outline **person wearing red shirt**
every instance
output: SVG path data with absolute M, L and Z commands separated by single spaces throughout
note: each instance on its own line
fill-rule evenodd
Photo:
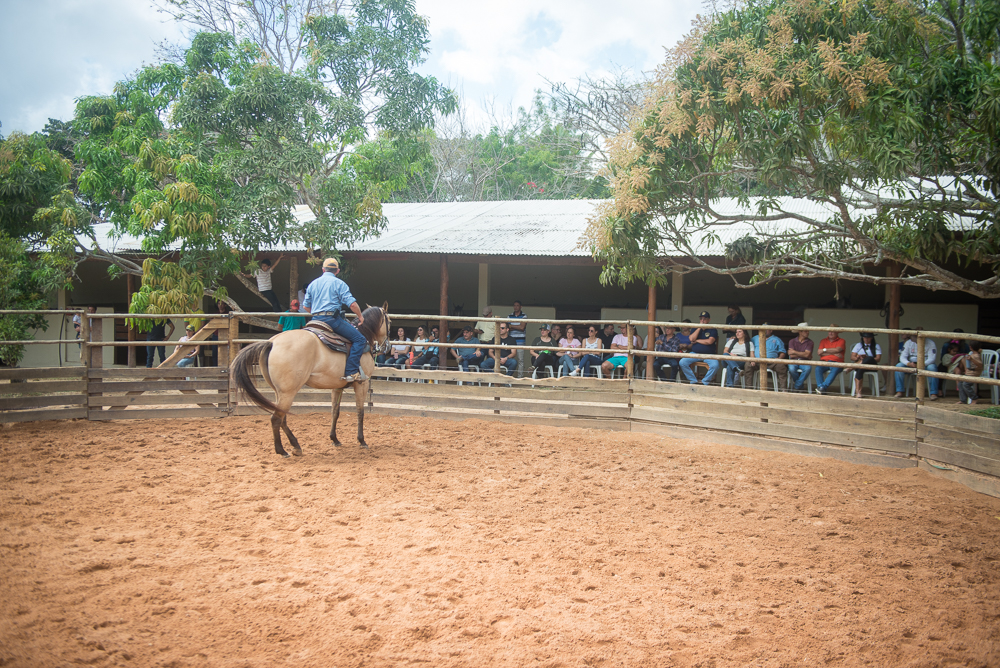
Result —
M 846 343 L 836 331 L 828 331 L 828 337 L 820 341 L 817 351 L 820 361 L 837 362 L 844 362 Z M 816 384 L 815 393 L 824 394 L 829 386 L 843 369 L 839 367 L 832 367 L 814 366 L 814 376 Z M 837 327 L 835 323 L 830 328 Z

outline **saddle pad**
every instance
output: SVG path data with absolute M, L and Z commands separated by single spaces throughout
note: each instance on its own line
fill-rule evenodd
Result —
M 325 345 L 332 351 L 348 354 L 351 346 L 350 342 L 331 332 L 323 331 L 318 328 L 306 327 L 305 330 L 313 334 Z
M 304 326 L 305 328 L 316 329 L 325 332 L 333 333 L 332 327 L 327 323 L 323 321 L 314 319 L 310 319 Z

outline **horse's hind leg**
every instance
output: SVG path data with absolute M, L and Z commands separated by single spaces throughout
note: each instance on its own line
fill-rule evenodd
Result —
M 292 448 L 292 454 L 296 456 L 302 456 L 302 451 L 296 437 L 294 435 L 288 426 L 287 419 L 287 413 L 281 423 L 281 427 L 287 437 Z
M 330 435 L 330 438 L 335 446 L 339 447 L 341 444 L 337 437 L 336 430 L 340 412 L 340 406 L 343 392 L 343 388 L 342 388 L 332 390 L 332 423 Z
M 354 390 L 356 399 L 356 403 L 358 430 L 358 440 L 361 447 L 368 448 L 364 438 L 364 427 L 363 429 L 365 403 L 368 393 L 369 381 L 363 381 L 354 383 Z
M 280 432 L 282 423 L 284 422 L 285 416 L 284 412 L 276 411 L 271 415 L 271 423 L 274 439 L 275 453 L 283 457 L 289 457 L 289 455 L 284 449 L 282 445 Z
M 281 430 L 283 429 L 288 436 L 295 455 L 301 455 L 301 450 L 297 441 L 285 422 L 292 403 L 294 398 L 294 392 L 289 396 L 283 396 L 282 392 L 277 392 L 275 403 L 278 409 L 272 414 L 271 421 L 275 447 L 275 452 L 283 457 L 290 457 L 281 445 Z

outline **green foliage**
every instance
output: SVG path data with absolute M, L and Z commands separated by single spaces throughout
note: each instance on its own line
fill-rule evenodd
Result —
M 632 131 L 614 146 L 615 203 L 591 232 L 596 255 L 610 262 L 605 277 L 610 280 L 650 279 L 641 268 L 659 276 L 670 261 L 656 262 L 658 255 L 687 255 L 700 268 L 734 276 L 752 271 L 751 284 L 798 276 L 824 276 L 869 281 L 878 279 L 868 268 L 890 259 L 905 265 L 901 284 L 967 292 L 987 298 L 1000 296 L 996 275 L 1000 265 L 1000 124 L 998 42 L 1000 15 L 996 3 L 977 0 L 957 8 L 945 0 L 925 4 L 909 0 L 794 1 L 751 2 L 712 18 L 672 55 Z M 741 227 L 740 239 L 714 251 L 729 258 L 725 267 L 708 262 L 699 239 L 719 240 L 723 228 Z M 973 266 L 967 277 L 942 266 L 956 261 Z
M 967 411 L 967 414 L 975 416 L 990 418 L 995 419 L 1000 419 L 1000 407 L 989 407 Z
M 199 287 L 216 287 L 223 276 L 240 271 L 238 251 L 252 253 L 284 243 L 300 244 L 322 255 L 335 253 L 385 228 L 380 203 L 402 182 L 393 174 L 407 169 L 401 162 L 419 150 L 420 131 L 431 124 L 435 114 L 454 110 L 454 96 L 433 79 L 412 72 L 426 54 L 427 28 L 410 1 L 374 0 L 357 4 L 351 17 L 315 15 L 302 22 L 311 57 L 308 67 L 288 72 L 271 63 L 259 44 L 240 40 L 228 33 L 198 33 L 182 61 L 146 67 L 116 86 L 113 96 L 80 99 L 75 123 L 87 131 L 75 152 L 84 167 L 79 178 L 80 193 L 98 206 L 117 232 L 143 238 L 143 252 L 155 255 L 180 248 L 180 269 L 193 278 L 161 293 L 154 289 L 137 295 L 133 313 L 164 307 L 163 296 Z M 291 214 L 294 206 L 305 203 L 313 210 L 315 221 L 300 225 Z M 185 299 L 169 297 L 167 301 L 175 312 Z

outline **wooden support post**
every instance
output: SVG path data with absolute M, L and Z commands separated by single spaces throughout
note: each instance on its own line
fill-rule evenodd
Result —
M 656 321 L 657 311 L 656 305 L 657 293 L 655 283 L 651 282 L 648 287 L 647 321 Z M 647 342 L 646 349 L 650 351 L 654 350 L 655 346 L 655 326 L 651 325 L 647 327 Z M 646 380 L 655 380 L 653 373 L 653 363 L 656 358 L 652 356 L 646 356 Z
M 449 287 L 449 281 L 448 262 L 447 255 L 441 253 L 440 258 L 440 292 L 439 315 L 444 316 L 449 316 L 449 297 L 448 293 Z M 443 370 L 447 368 L 449 357 L 449 348 L 439 347 L 439 368 Z M 448 338 L 448 321 L 443 319 L 439 321 L 439 342 L 445 342 Z
M 758 339 L 759 343 L 757 353 L 758 357 L 762 360 L 759 364 L 760 389 L 766 392 L 768 383 L 767 366 L 765 360 L 767 359 L 766 352 L 767 348 L 765 330 L 762 329 L 758 331 Z
M 289 261 L 289 277 L 290 283 L 289 304 L 298 298 L 299 272 L 298 271 L 298 258 L 292 256 Z M 302 308 L 301 303 L 300 305 L 300 311 Z
M 888 286 L 888 329 L 899 329 L 900 323 L 901 286 L 897 284 Z M 889 335 L 889 366 L 895 366 L 899 360 L 899 335 L 894 333 Z M 900 277 L 902 272 L 902 266 L 897 262 L 890 262 L 886 274 L 891 277 Z M 886 371 L 886 387 L 890 387 L 892 379 L 892 372 Z
M 635 335 L 635 327 L 629 322 L 626 327 L 626 335 L 628 340 L 627 347 L 627 357 L 625 369 L 626 371 L 626 377 L 629 381 L 633 379 L 634 362 L 633 343 Z
M 132 299 L 135 292 L 135 276 L 132 274 L 127 274 L 127 305 L 130 309 Z M 136 368 L 136 347 L 130 346 L 127 351 L 127 364 L 129 368 Z M 127 339 L 130 343 L 136 341 L 136 333 L 133 327 L 129 325 L 128 319 L 126 319 Z
M 239 350 L 239 344 L 235 343 L 239 336 L 239 316 L 235 313 L 229 313 L 228 343 L 227 347 L 228 357 L 226 366 L 230 371 L 228 375 L 229 380 L 228 407 L 232 411 L 237 405 L 236 389 L 231 371 L 231 365 Z M 220 330 L 220 352 L 222 348 L 222 335 Z
M 89 318 L 86 313 L 82 316 L 81 329 L 84 333 L 84 349 L 86 353 L 85 365 L 87 369 L 88 419 L 92 415 L 99 414 L 104 408 L 100 406 L 89 407 L 89 396 L 101 396 L 101 379 L 90 379 L 89 370 L 103 368 L 103 346 L 91 346 L 90 342 L 101 342 L 103 338 L 103 318 Z
M 925 381 L 926 377 L 922 376 L 922 372 L 926 370 L 924 357 L 925 355 L 925 338 L 922 333 L 918 333 L 917 344 L 917 366 L 918 372 L 914 380 L 915 384 L 915 388 L 916 399 L 918 403 L 923 403 L 926 395 L 925 388 Z
M 90 336 L 91 318 L 86 317 L 86 313 L 81 314 L 80 349 L 80 361 L 85 367 L 89 367 L 90 361 L 90 344 L 89 346 Z

